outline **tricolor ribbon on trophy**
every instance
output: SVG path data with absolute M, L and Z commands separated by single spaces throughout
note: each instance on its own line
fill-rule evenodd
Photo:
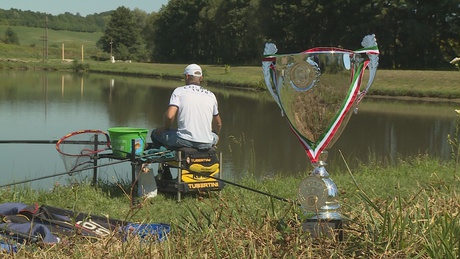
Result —
M 336 200 L 337 194 L 337 187 L 330 178 L 325 168 L 327 153 L 326 149 L 331 147 L 341 134 L 351 115 L 351 110 L 357 111 L 357 106 L 367 92 L 374 80 L 378 65 L 379 49 L 374 35 L 366 35 L 361 43 L 363 48 L 353 51 L 345 49 L 332 47 L 317 47 L 293 54 L 276 54 L 278 50 L 275 44 L 266 42 L 262 64 L 265 83 L 272 96 L 280 108 L 282 116 L 286 117 L 291 130 L 304 148 L 314 168 L 309 176 L 299 185 L 298 196 L 304 210 L 316 214 L 313 219 L 342 220 L 339 211 L 340 206 Z M 366 69 L 370 72 L 366 75 L 368 80 L 365 87 L 361 87 Z

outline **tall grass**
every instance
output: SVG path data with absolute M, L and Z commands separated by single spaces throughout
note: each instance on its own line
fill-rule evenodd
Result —
M 158 242 L 133 237 L 126 241 L 110 238 L 92 241 L 76 236 L 52 247 L 22 246 L 17 256 L 63 258 L 68 256 L 79 257 L 142 257 L 147 256 L 167 258 L 233 258 L 237 257 L 252 258 L 258 257 L 269 258 L 424 258 L 457 258 L 460 243 L 458 209 L 460 205 L 457 198 L 458 187 L 452 182 L 453 163 L 443 163 L 425 156 L 418 156 L 402 162 L 395 166 L 370 166 L 362 165 L 353 172 L 336 172 L 332 177 L 338 186 L 343 213 L 345 220 L 343 241 L 327 238 L 313 239 L 308 232 L 301 229 L 306 215 L 294 202 L 283 202 L 264 195 L 229 185 L 219 193 L 205 193 L 198 195 L 186 195 L 179 204 L 173 196 L 162 194 L 150 200 L 142 201 L 139 206 L 131 206 L 128 183 L 101 183 L 96 188 L 85 182 L 75 182 L 64 185 L 56 185 L 52 191 L 33 191 L 25 187 L 5 189 L 0 192 L 0 202 L 20 202 L 45 204 L 142 223 L 162 222 L 171 224 L 172 230 L 166 241 Z M 295 202 L 298 184 L 307 173 L 297 176 L 275 176 L 263 179 L 248 177 L 238 180 L 239 184 L 286 198 Z

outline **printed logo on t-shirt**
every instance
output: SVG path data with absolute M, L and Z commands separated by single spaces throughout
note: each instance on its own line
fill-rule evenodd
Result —
M 205 93 L 206 94 L 210 94 L 210 91 L 201 87 L 202 86 L 192 85 L 188 85 L 183 88 L 185 89 L 189 89 L 195 92 Z

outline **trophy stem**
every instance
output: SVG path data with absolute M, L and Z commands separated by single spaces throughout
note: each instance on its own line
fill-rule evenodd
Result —
M 327 197 L 325 205 L 319 208 L 317 215 L 312 218 L 313 219 L 340 220 L 343 218 L 342 217 L 339 211 L 340 209 L 340 205 L 337 200 L 338 194 L 338 190 L 336 185 L 330 177 L 325 167 L 326 163 L 324 161 L 320 161 L 317 163 L 315 163 L 315 167 L 311 174 L 313 176 L 319 177 L 325 184 L 327 189 Z
M 341 241 L 343 238 L 343 230 L 342 232 L 343 222 L 342 216 L 340 213 L 340 205 L 337 200 L 338 192 L 337 187 L 330 177 L 329 174 L 325 168 L 326 163 L 324 162 L 327 156 L 327 151 L 323 151 L 322 156 L 322 160 L 313 164 L 315 167 L 308 177 L 302 182 L 299 188 L 299 196 L 307 213 L 316 212 L 315 215 L 307 219 L 302 225 L 304 230 L 309 231 L 313 238 L 322 237 L 320 236 L 334 237 Z M 312 201 L 311 204 L 316 204 L 321 206 L 314 211 L 310 210 L 314 207 L 309 205 L 308 201 Z

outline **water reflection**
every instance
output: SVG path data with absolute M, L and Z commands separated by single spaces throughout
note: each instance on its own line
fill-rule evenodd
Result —
M 164 113 L 172 90 L 183 83 L 178 81 L 90 74 L 78 75 L 53 72 L 21 71 L 0 71 L 3 82 L 0 86 L 0 135 L 2 140 L 56 140 L 71 132 L 83 129 L 97 129 L 106 131 L 110 127 L 121 126 L 140 127 L 152 129 L 162 125 Z M 448 134 L 454 132 L 455 112 L 456 106 L 451 104 L 409 102 L 377 100 L 368 97 L 361 103 L 359 113 L 353 115 L 341 136 L 329 153 L 328 166 L 343 165 L 338 152 L 340 149 L 351 166 L 359 162 L 367 163 L 370 156 L 391 161 L 425 152 L 443 159 L 449 158 Z M 276 173 L 287 174 L 297 174 L 311 169 L 309 159 L 296 138 L 291 132 L 285 119 L 281 115 L 278 107 L 268 93 L 256 93 L 218 88 L 210 88 L 215 92 L 219 102 L 223 125 L 219 147 L 223 154 L 224 172 L 227 177 L 237 177 L 248 173 L 259 177 Z M 64 172 L 64 166 L 53 145 L 0 144 L 2 184 Z M 110 181 L 114 178 L 130 178 L 130 166 L 125 167 L 109 167 L 100 169 L 99 177 Z M 66 182 L 66 178 L 62 177 L 34 183 L 33 186 L 49 188 L 54 181 Z
M 355 159 L 360 158 L 362 162 L 369 162 L 370 156 L 374 156 L 380 161 L 385 161 L 392 163 L 399 159 L 404 159 L 409 156 L 415 156 L 421 153 L 430 155 L 444 159 L 450 158 L 450 147 L 447 141 L 447 135 L 453 133 L 455 120 L 454 105 L 445 104 L 423 103 L 414 102 L 376 101 L 368 100 L 368 102 L 363 102 L 359 114 L 352 117 L 347 127 L 346 132 L 342 138 L 345 138 L 353 134 L 358 134 L 353 140 L 352 145 L 345 139 L 339 139 L 336 149 L 346 150 L 349 157 Z

